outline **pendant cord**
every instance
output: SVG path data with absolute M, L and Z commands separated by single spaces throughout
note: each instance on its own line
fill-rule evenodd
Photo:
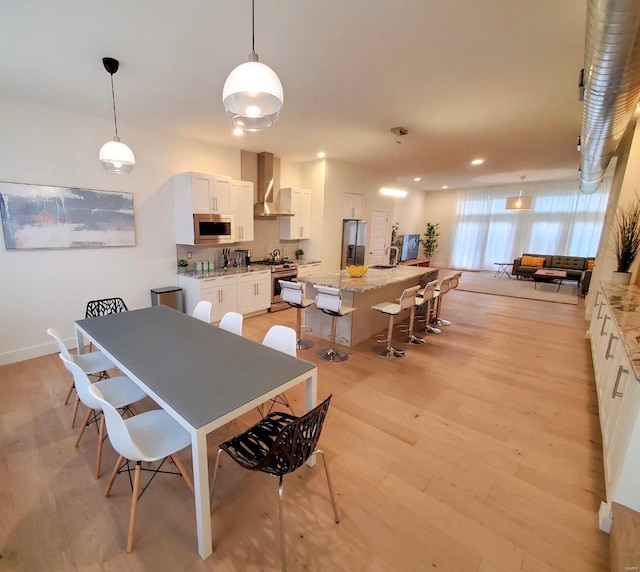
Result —
M 252 0 L 252 52 L 255 52 L 255 0 Z
M 115 132 L 115 141 L 119 141 L 118 135 L 117 122 L 115 99 L 113 81 L 113 74 L 110 74 L 111 80 L 112 97 L 113 109 L 114 116 Z

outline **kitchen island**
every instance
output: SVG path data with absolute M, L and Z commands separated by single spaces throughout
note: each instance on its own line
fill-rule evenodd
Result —
M 386 330 L 389 317 L 370 308 L 380 302 L 397 300 L 405 288 L 418 285 L 425 274 L 432 280 L 438 277 L 438 268 L 398 266 L 392 268 L 384 269 L 369 268 L 368 272 L 361 278 L 350 277 L 345 270 L 325 275 L 314 276 L 312 281 L 307 281 L 306 297 L 315 298 L 315 284 L 341 289 L 342 304 L 356 308 L 355 312 L 337 320 L 337 343 L 351 347 L 358 344 L 378 333 Z M 305 326 L 310 327 L 313 336 L 328 340 L 330 335 L 332 317 L 311 306 L 305 310 Z M 396 317 L 396 321 L 402 321 L 408 316 L 408 310 Z

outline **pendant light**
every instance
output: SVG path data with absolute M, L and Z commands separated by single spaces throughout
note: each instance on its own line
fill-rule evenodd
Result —
M 505 210 L 530 210 L 532 205 L 532 196 L 522 196 L 522 190 L 520 190 L 518 196 L 506 197 Z M 526 177 L 524 175 L 520 177 L 523 184 Z
M 135 165 L 135 157 L 131 149 L 119 140 L 118 133 L 114 90 L 113 85 L 113 75 L 118 71 L 119 65 L 119 61 L 113 58 L 107 57 L 102 59 L 104 67 L 111 77 L 111 86 L 115 131 L 115 136 L 113 140 L 104 144 L 100 150 L 99 155 L 99 159 L 106 171 L 111 171 L 117 174 L 126 174 L 130 173 Z
M 252 50 L 248 57 L 249 61 L 238 66 L 230 73 L 224 84 L 222 98 L 225 109 L 234 126 L 247 131 L 257 131 L 264 130 L 272 126 L 276 121 L 282 108 L 284 98 L 282 85 L 276 73 L 268 66 L 259 62 L 258 55 L 255 51 L 255 0 L 252 0 Z

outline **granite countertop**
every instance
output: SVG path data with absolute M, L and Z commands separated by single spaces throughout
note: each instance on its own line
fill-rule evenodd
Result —
M 265 270 L 269 270 L 268 266 L 261 267 L 257 265 L 248 268 L 246 267 L 232 267 L 225 269 L 218 269 L 210 271 L 203 271 L 199 272 L 193 271 L 189 271 L 179 275 L 191 278 L 199 279 L 203 279 L 224 276 L 241 274 L 245 274 L 249 272 L 255 272 Z
M 439 270 L 436 268 L 429 267 L 401 266 L 388 269 L 381 269 L 369 268 L 368 272 L 362 277 L 356 278 L 349 276 L 345 269 L 331 274 L 311 277 L 311 283 L 337 288 L 344 290 L 358 292 L 364 292 L 384 287 L 388 285 L 424 275 L 426 273 Z
M 307 264 L 318 263 L 322 262 L 320 260 L 306 259 L 304 258 L 300 259 L 296 258 L 295 261 L 298 264 Z
M 615 285 L 607 282 L 602 282 L 601 286 L 621 335 L 623 343 L 637 379 L 640 380 L 640 289 L 634 285 L 626 286 Z

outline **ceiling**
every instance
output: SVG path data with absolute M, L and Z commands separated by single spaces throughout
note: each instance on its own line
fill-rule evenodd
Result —
M 582 105 L 578 100 L 578 73 L 583 64 L 586 0 L 482 0 L 255 0 L 255 47 L 261 61 L 276 70 L 285 91 L 284 108 L 276 124 L 268 131 L 234 136 L 220 99 L 228 72 L 246 60 L 251 48 L 251 0 L 112 0 L 108 2 L 80 2 L 74 0 L 3 2 L 0 30 L 0 94 L 104 118 L 112 118 L 109 76 L 100 60 L 107 55 L 121 60 L 120 70 L 114 77 L 120 136 L 127 143 L 127 127 L 133 125 L 257 152 L 270 151 L 287 160 L 312 160 L 321 149 L 331 158 L 393 176 L 410 188 L 437 189 L 513 182 L 576 177 L 580 157 L 575 145 L 581 128 Z M 400 138 L 389 131 L 399 125 L 409 130 Z M 471 159 L 485 158 L 483 166 L 471 167 Z

